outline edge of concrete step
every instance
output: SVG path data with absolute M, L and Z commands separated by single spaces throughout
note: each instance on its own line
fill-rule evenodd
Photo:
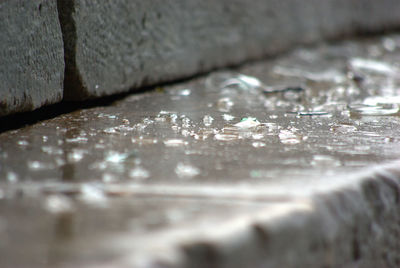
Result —
M 368 267 L 398 267 L 400 262 L 399 248 L 400 242 L 400 162 L 396 161 L 388 164 L 375 167 L 356 174 L 351 174 L 341 179 L 341 183 L 329 188 L 317 190 L 308 196 L 301 197 L 285 202 L 270 204 L 256 213 L 249 213 L 220 223 L 200 224 L 167 233 L 153 233 L 153 243 L 139 243 L 141 247 L 136 247 L 127 233 L 110 243 L 123 253 L 121 258 L 109 263 L 102 263 L 103 267 L 218 267 Z

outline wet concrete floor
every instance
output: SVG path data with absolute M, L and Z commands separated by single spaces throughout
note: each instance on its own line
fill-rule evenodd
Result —
M 160 253 L 158 248 L 173 248 L 191 240 L 190 234 L 193 229 L 207 228 L 231 221 L 245 214 L 306 197 L 314 193 L 348 182 L 353 174 L 372 166 L 400 158 L 400 35 L 388 35 L 367 39 L 346 41 L 298 49 L 285 55 L 232 70 L 218 71 L 193 80 L 155 89 L 151 92 L 130 95 L 108 106 L 89 108 L 66 114 L 25 127 L 0 133 L 0 243 L 0 267 L 102 267 L 129 256 L 125 263 L 145 266 L 153 261 L 153 255 L 161 254 L 171 258 L 172 253 Z

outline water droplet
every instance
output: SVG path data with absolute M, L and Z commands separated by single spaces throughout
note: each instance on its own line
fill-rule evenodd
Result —
M 58 157 L 56 157 L 55 160 L 56 166 L 59 167 L 64 166 L 65 165 L 65 161 L 62 159 Z
M 234 104 L 234 103 L 230 98 L 226 97 L 222 98 L 220 98 L 217 103 L 217 107 L 220 112 L 229 112 L 233 106 Z
M 7 181 L 11 183 L 15 183 L 18 182 L 18 175 L 15 173 L 11 171 L 7 173 Z
M 343 133 L 349 133 L 357 131 L 357 127 L 353 126 L 354 125 L 344 124 L 336 124 L 331 127 L 331 131 Z
M 354 150 L 368 153 L 371 151 L 371 147 L 368 145 L 356 145 L 355 147 L 354 145 Z
M 270 172 L 267 170 L 251 170 L 250 173 L 250 177 L 256 179 L 265 177 L 269 177 L 270 176 Z
M 322 82 L 325 81 L 331 82 L 340 83 L 344 82 L 346 80 L 346 76 L 342 73 L 337 70 L 333 69 L 330 69 L 319 72 L 312 72 L 306 71 L 302 69 L 292 68 L 288 68 L 280 66 L 276 66 L 273 70 L 276 74 L 284 76 L 294 77 L 305 78 L 312 81 Z
M 239 135 L 236 133 L 218 133 L 220 134 L 216 134 L 214 137 L 215 140 L 224 141 L 233 141 L 239 139 Z
M 307 116 L 323 116 L 330 117 L 333 115 L 329 113 L 324 111 L 299 111 L 297 112 L 290 112 L 288 113 L 295 114 L 300 117 Z
M 78 136 L 80 137 L 66 139 L 65 141 L 68 143 L 87 143 L 88 139 L 89 138 Z
M 382 43 L 383 47 L 388 51 L 391 52 L 395 51 L 397 47 L 397 43 L 396 42 L 393 38 L 387 37 L 385 38 L 383 38 Z
M 98 207 L 106 207 L 107 203 L 107 198 L 104 193 L 103 190 L 95 185 L 87 183 L 88 184 L 83 184 L 81 187 L 81 193 L 79 197 L 81 200 L 88 204 Z
M 191 120 L 189 118 L 185 117 L 182 119 L 182 127 L 185 128 L 189 128 L 191 125 Z
M 135 179 L 140 179 L 138 180 L 146 179 L 150 177 L 150 172 L 145 169 L 139 166 L 132 169 L 129 174 L 130 178 Z
M 175 133 L 179 133 L 181 129 L 181 127 L 177 126 L 179 125 L 174 124 L 170 126 L 172 127 L 171 128 Z
M 223 114 L 222 116 L 225 121 L 232 121 L 235 117 L 231 115 L 227 114 Z
M 266 144 L 265 143 L 260 141 L 255 141 L 257 142 L 253 142 L 252 145 L 254 148 L 261 148 L 266 146 Z
M 395 138 L 393 137 L 385 137 L 384 142 L 387 143 L 391 143 L 395 141 Z
M 205 85 L 206 89 L 207 90 L 211 92 L 218 92 L 221 88 L 224 82 L 229 79 L 236 75 L 237 75 L 237 73 L 227 72 L 214 72 L 210 74 L 205 81 Z
M 117 175 L 116 177 L 114 174 L 106 173 L 104 173 L 102 176 L 102 181 L 105 183 L 114 183 L 118 181 Z
M 17 142 L 18 145 L 24 147 L 29 145 L 29 142 L 25 140 L 21 140 Z
M 247 129 L 254 128 L 260 125 L 260 123 L 256 118 L 250 117 L 245 117 L 247 118 L 243 118 L 240 122 L 235 124 L 234 126 L 241 129 Z
M 316 166 L 325 166 L 323 167 L 330 166 L 340 166 L 341 164 L 341 162 L 333 157 L 328 155 L 314 155 L 312 161 L 311 160 L 311 165 Z
M 303 94 L 302 92 L 288 91 L 283 93 L 283 98 L 288 101 L 291 102 L 297 102 L 301 101 L 302 96 L 303 98 Z
M 168 147 L 178 147 L 188 145 L 188 142 L 181 139 L 169 139 L 164 141 L 164 145 Z
M 220 86 L 221 88 L 225 88 L 229 87 L 236 86 L 240 89 L 245 90 L 249 90 L 258 88 L 263 86 L 263 85 L 260 81 L 260 80 L 254 77 L 241 74 L 238 75 L 225 80 Z
M 0 158 L 5 159 L 9 158 L 8 157 L 8 152 L 0 152 Z
M 176 123 L 176 121 L 178 117 L 176 112 L 171 111 L 167 111 L 161 110 L 154 120 L 158 122 L 167 122 L 167 121 L 172 123 Z
M 98 116 L 98 118 L 104 118 L 113 119 L 113 120 L 117 118 L 117 116 L 115 115 L 106 114 L 102 113 L 99 113 Z
M 356 71 L 363 71 L 361 70 L 387 75 L 392 75 L 396 73 L 397 72 L 396 68 L 395 68 L 387 63 L 379 61 L 368 59 L 358 58 L 354 58 L 349 61 L 350 68 L 354 69 Z
M 353 104 L 348 108 L 350 108 L 350 112 L 362 115 L 375 116 L 391 115 L 396 114 L 399 112 L 399 105 L 397 104 L 391 104 L 373 105 L 357 104 Z
M 166 122 L 167 120 L 165 116 L 156 115 L 158 116 L 155 118 L 156 123 L 157 122 Z
M 167 119 L 167 121 L 169 121 L 171 123 L 175 124 L 178 118 L 178 115 L 174 113 L 173 113 L 169 115 Z
M 87 152 L 87 150 L 78 149 L 74 149 L 73 151 L 67 154 L 67 161 L 70 163 L 76 163 L 82 160 L 84 156 Z
M 259 140 L 264 138 L 264 134 L 262 133 L 251 133 L 251 138 L 255 140 Z
M 211 126 L 213 121 L 214 121 L 214 118 L 209 115 L 205 115 L 203 118 L 203 122 L 206 127 L 207 127 Z
M 192 91 L 192 90 L 188 88 L 183 88 L 185 89 L 174 89 L 170 90 L 170 94 L 178 96 L 181 96 L 186 97 L 191 95 Z
M 144 129 L 149 125 L 147 125 L 143 123 L 138 123 L 134 125 L 133 124 L 133 129 L 139 132 L 144 131 Z
M 148 145 L 157 144 L 158 142 L 158 140 L 154 138 L 143 138 L 143 136 L 141 136 L 137 138 L 137 137 L 131 139 L 131 142 L 135 144 L 142 145 Z
M 200 174 L 200 170 L 196 167 L 192 165 L 180 162 L 181 163 L 178 163 L 175 169 L 175 173 L 181 178 L 191 178 L 196 176 Z
M 54 214 L 61 214 L 70 213 L 74 211 L 74 206 L 71 200 L 67 197 L 63 195 L 58 195 L 52 194 L 47 197 L 45 201 L 45 205 L 44 206 L 47 211 Z
M 148 125 L 146 126 L 153 124 L 154 122 L 154 120 L 152 120 L 149 118 L 145 118 L 142 120 L 143 124 Z
M 176 209 L 172 209 L 174 210 L 168 210 L 165 215 L 167 219 L 170 223 L 176 223 L 180 221 L 182 221 L 187 217 L 186 213 L 182 210 Z
M 286 144 L 297 144 L 301 142 L 301 137 L 300 137 L 291 131 L 289 130 L 281 130 L 278 135 L 281 142 L 281 143 Z
M 53 165 L 49 163 L 45 163 L 38 161 L 28 161 L 28 168 L 32 170 L 45 170 L 54 168 L 54 166 Z
M 104 159 L 108 162 L 113 163 L 120 163 L 124 162 L 127 158 L 127 154 L 123 153 L 116 152 L 114 151 L 110 151 L 109 153 L 108 151 L 106 158 Z
M 52 146 L 45 146 L 41 147 L 42 152 L 46 153 L 50 155 L 61 155 L 63 154 L 63 150 L 59 148 Z
M 95 162 L 89 165 L 89 169 L 94 170 L 105 170 L 107 167 L 107 163 L 103 161 L 98 161 L 100 162 Z

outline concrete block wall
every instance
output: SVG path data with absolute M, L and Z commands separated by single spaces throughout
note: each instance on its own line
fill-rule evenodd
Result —
M 200 73 L 281 52 L 297 44 L 310 43 L 329 38 L 335 38 L 345 35 L 394 29 L 400 26 L 400 2 L 396 0 L 255 0 L 250 2 L 243 0 L 203 0 L 175 0 L 171 1 L 151 0 L 146 1 L 134 0 L 105 1 L 100 0 L 4 0 L 0 4 L 0 116 L 30 110 L 65 99 L 77 101 L 130 91 L 141 87 L 188 77 Z
M 58 18 L 57 2 L 52 0 L 6 0 L 0 2 L 0 115 L 33 110 L 44 105 L 55 103 L 61 101 L 63 97 L 64 59 L 64 51 L 61 30 Z

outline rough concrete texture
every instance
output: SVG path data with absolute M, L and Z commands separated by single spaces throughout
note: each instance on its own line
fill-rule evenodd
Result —
M 163 0 L 139 1 L 123 0 L 114 2 L 86 0 L 61 0 L 58 5 L 61 12 L 67 58 L 67 67 L 65 96 L 69 99 L 79 100 L 113 94 L 144 86 L 186 77 L 218 67 L 231 65 L 284 50 L 296 44 L 314 42 L 323 38 L 333 38 L 347 34 L 363 32 L 374 32 L 399 26 L 400 2 L 396 0 L 369 1 L 365 0 L 308 0 L 304 1 L 290 0 L 258 0 L 249 2 L 244 0 L 203 1 L 191 0 L 161 1 Z
M 12 113 L 32 110 L 45 105 L 61 101 L 63 94 L 64 60 L 62 36 L 58 16 L 56 0 L 15 0 L 0 1 L 0 116 Z
M 393 34 L 369 39 L 351 40 L 309 48 L 302 48 L 269 60 L 250 64 L 234 70 L 213 72 L 208 75 L 143 93 L 122 97 L 106 106 L 81 109 L 21 128 L 0 133 L 0 268 L 148 267 L 208 267 L 217 268 L 262 267 L 399 267 L 400 263 L 400 108 L 399 87 L 400 35 Z

